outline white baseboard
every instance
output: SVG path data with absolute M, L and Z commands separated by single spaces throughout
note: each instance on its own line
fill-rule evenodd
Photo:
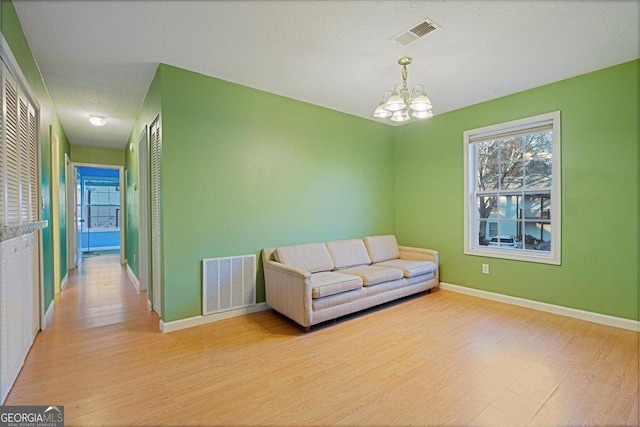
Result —
M 467 287 L 440 282 L 440 288 L 442 289 L 490 300 L 515 305 L 541 311 L 565 316 L 596 323 L 634 331 L 640 331 L 640 321 L 638 321 L 581 310 L 520 298 Z
M 152 311 L 153 307 L 152 309 L 152 303 L 151 301 L 147 299 L 147 305 L 148 311 Z
M 264 302 L 249 307 L 203 316 L 199 316 L 168 322 L 164 322 L 160 319 L 160 330 L 165 333 L 187 328 L 201 325 L 248 314 L 270 309 L 270 307 Z
M 126 269 L 129 276 L 134 285 L 139 292 L 140 290 L 140 284 L 138 279 L 133 271 L 127 263 L 126 265 Z
M 62 279 L 60 288 L 60 292 L 63 292 L 65 289 L 67 284 L 68 274 L 65 274 L 65 277 Z
M 41 330 L 43 330 L 50 325 L 53 320 L 53 318 L 55 307 L 55 300 L 52 300 L 50 304 L 45 313 L 43 321 L 43 325 L 41 325 Z

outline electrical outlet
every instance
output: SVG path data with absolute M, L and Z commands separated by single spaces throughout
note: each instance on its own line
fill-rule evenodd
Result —
M 482 273 L 485 274 L 489 274 L 489 264 L 482 264 Z

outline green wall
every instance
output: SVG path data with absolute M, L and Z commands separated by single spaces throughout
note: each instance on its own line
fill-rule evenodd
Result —
M 113 149 L 109 148 L 79 145 L 72 144 L 70 148 L 71 153 L 70 157 L 72 162 L 84 163 L 88 163 L 108 165 L 125 166 L 125 150 L 119 149 Z
M 140 178 L 139 157 L 139 145 L 140 137 L 147 127 L 151 125 L 156 118 L 160 116 L 161 110 L 160 99 L 160 68 L 158 68 L 151 83 L 131 134 L 125 153 L 126 174 L 127 178 L 126 197 L 126 232 L 125 255 L 128 264 L 132 271 L 139 277 L 139 202 L 140 198 L 139 187 Z M 131 143 L 135 149 L 130 150 Z M 148 148 L 148 135 L 146 144 Z
M 637 320 L 638 314 L 638 60 L 437 116 L 428 121 L 405 125 L 396 129 L 396 230 L 399 241 L 405 244 L 435 248 L 440 251 L 441 280 L 445 282 L 608 315 Z M 463 131 L 557 110 L 561 110 L 562 164 L 562 266 L 557 266 L 463 255 Z M 481 263 L 490 263 L 490 275 L 481 274 Z
M 201 259 L 255 253 L 264 247 L 396 232 L 399 243 L 434 248 L 441 252 L 441 279 L 445 282 L 630 319 L 638 319 L 638 61 L 632 62 L 437 116 L 432 119 L 395 128 L 161 64 L 150 87 L 129 142 L 136 143 L 143 128 L 161 114 L 163 138 L 162 188 L 164 260 L 163 321 L 171 321 L 201 314 Z M 562 266 L 557 266 L 463 255 L 463 131 L 557 110 L 562 113 Z M 138 196 L 132 186 L 139 176 L 137 151 L 126 150 L 127 187 L 127 260 L 137 275 L 138 225 Z M 264 301 L 264 283 L 259 263 L 258 301 Z M 481 275 L 481 263 L 490 263 L 491 275 Z
M 394 232 L 394 165 L 393 128 L 385 125 L 161 64 L 159 72 L 162 112 L 162 159 L 163 320 L 168 321 L 201 315 L 201 260 L 207 258 L 259 253 L 264 247 L 320 241 Z M 264 301 L 264 282 L 259 259 L 257 301 Z M 150 114 L 143 123 L 150 124 L 153 119 Z M 132 135 L 139 135 L 139 127 Z
M 1 0 L 0 5 L 1 14 L 0 23 L 0 29 L 18 63 L 18 64 L 40 105 L 40 131 L 41 167 L 41 195 L 44 199 L 44 208 L 42 212 L 42 220 L 49 220 L 49 226 L 42 231 L 44 275 L 44 300 L 46 309 L 54 298 L 53 271 L 53 256 L 52 227 L 56 226 L 60 228 L 61 241 L 58 249 L 61 254 L 60 261 L 62 274 L 66 273 L 66 228 L 60 224 L 51 224 L 51 185 L 52 179 L 50 125 L 59 138 L 60 146 L 60 164 L 64 166 L 64 154 L 70 152 L 69 143 L 66 135 L 60 124 L 55 108 L 50 98 L 37 65 L 25 37 L 20 23 L 12 3 L 8 0 Z M 62 185 L 64 185 L 64 172 L 62 169 L 58 175 Z M 65 217 L 65 207 L 61 205 L 61 218 Z

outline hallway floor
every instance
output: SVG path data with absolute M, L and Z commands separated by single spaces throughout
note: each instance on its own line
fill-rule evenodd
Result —
M 107 396 L 120 389 L 125 397 L 135 386 L 127 381 L 136 381 L 134 376 L 130 375 L 144 360 L 137 360 L 136 355 L 141 337 L 145 336 L 144 343 L 150 344 L 163 336 L 158 329 L 159 318 L 156 314 L 147 310 L 146 292 L 138 292 L 127 274 L 126 270 L 119 262 L 119 253 L 102 253 L 85 257 L 80 267 L 69 274 L 65 291 L 56 297 L 56 305 L 52 322 L 45 330 L 39 333 L 30 351 L 24 366 L 6 401 L 5 405 L 65 405 L 66 425 L 111 425 L 98 415 L 117 404 Z

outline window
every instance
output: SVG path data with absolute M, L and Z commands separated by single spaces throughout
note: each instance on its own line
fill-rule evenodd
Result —
M 83 224 L 83 232 L 90 231 L 119 231 L 119 225 L 120 195 L 117 180 L 89 178 L 83 180 L 84 186 L 84 213 L 85 221 Z
M 560 113 L 555 112 L 547 114 L 472 130 L 464 132 L 465 181 L 465 254 L 556 264 L 560 264 Z

